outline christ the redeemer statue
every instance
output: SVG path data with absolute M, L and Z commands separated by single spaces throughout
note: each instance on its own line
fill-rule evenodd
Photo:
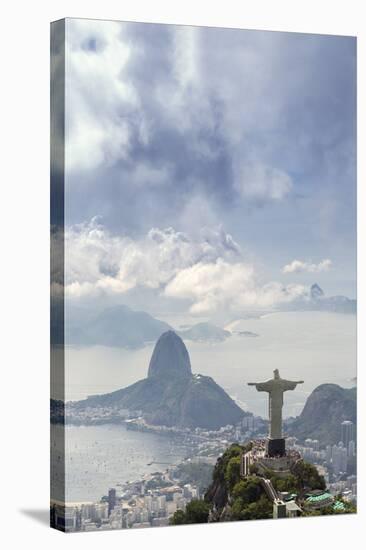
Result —
M 269 393 L 269 417 L 270 423 L 268 447 L 268 453 L 270 456 L 279 455 L 283 455 L 285 452 L 285 442 L 282 435 L 282 418 L 283 396 L 284 392 L 290 390 L 294 390 L 298 384 L 302 384 L 304 381 L 289 381 L 281 378 L 278 369 L 275 369 L 274 378 L 262 383 L 248 383 L 248 385 L 256 387 L 257 391 L 263 391 Z

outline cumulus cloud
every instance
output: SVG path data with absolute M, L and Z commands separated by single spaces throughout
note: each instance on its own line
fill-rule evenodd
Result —
M 191 313 L 198 314 L 211 313 L 220 309 L 236 310 L 247 307 L 270 307 L 278 303 L 289 302 L 304 295 L 304 287 L 300 285 L 291 285 L 285 286 L 276 282 L 268 283 L 262 286 L 258 284 L 253 266 L 242 263 L 231 264 L 219 258 L 216 262 L 207 264 L 199 263 L 178 273 L 166 287 L 164 293 L 170 297 L 191 299 L 193 303 L 190 309 Z
M 290 263 L 286 265 L 282 268 L 283 273 L 303 273 L 301 272 L 316 273 L 326 271 L 330 269 L 332 265 L 332 261 L 329 259 L 324 259 L 317 263 L 308 262 L 295 259 Z
M 99 222 L 98 218 L 93 218 L 89 223 L 79 224 L 68 228 L 65 233 L 65 266 L 66 292 L 71 296 L 82 296 L 98 292 L 123 293 L 136 287 L 141 286 L 153 289 L 158 289 L 166 284 L 181 270 L 200 262 L 209 263 L 221 258 L 233 258 L 240 255 L 240 248 L 231 236 L 220 227 L 215 229 L 203 228 L 198 237 L 193 238 L 182 232 L 176 231 L 172 228 L 161 229 L 153 227 L 144 237 L 135 240 L 126 236 L 114 236 Z
M 65 276 L 66 294 L 72 298 L 97 295 L 105 293 L 110 295 L 123 294 L 135 288 L 144 288 L 171 299 L 178 300 L 188 300 L 191 314 L 211 313 L 218 310 L 236 310 L 247 307 L 269 307 L 275 304 L 291 301 L 305 294 L 303 285 L 283 285 L 277 282 L 260 283 L 253 265 L 244 261 L 240 248 L 231 235 L 225 232 L 222 227 L 204 228 L 195 236 L 169 228 L 153 228 L 145 235 L 136 240 L 126 236 L 113 236 L 99 221 L 96 217 L 89 222 L 70 227 L 65 233 L 66 248 L 65 265 Z

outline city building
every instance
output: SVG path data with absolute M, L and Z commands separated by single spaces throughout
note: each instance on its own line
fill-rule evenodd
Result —
M 110 488 L 108 494 L 108 517 L 114 509 L 116 504 L 116 489 L 112 488 Z
M 348 454 L 346 446 L 345 448 L 342 441 L 337 445 L 333 445 L 332 450 L 332 457 L 331 461 L 333 469 L 333 474 L 338 475 L 347 471 Z
M 319 509 L 330 506 L 334 503 L 334 497 L 327 491 L 316 490 L 318 491 L 312 491 L 306 495 L 304 506 L 305 509 Z
M 348 446 L 348 456 L 350 457 L 354 457 L 356 454 L 356 445 L 354 440 L 350 440 Z
M 345 448 L 348 448 L 350 441 L 355 441 L 355 426 L 353 422 L 348 420 L 346 420 L 341 423 L 341 441 L 342 441 Z

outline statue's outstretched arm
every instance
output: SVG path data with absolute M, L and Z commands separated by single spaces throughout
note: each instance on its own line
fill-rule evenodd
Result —
M 298 384 L 301 384 L 305 382 L 303 381 L 291 381 L 283 380 L 284 385 L 283 390 L 284 388 L 284 391 L 290 390 L 294 390 Z
M 266 382 L 262 383 L 248 383 L 249 386 L 255 386 L 258 392 L 259 391 L 270 391 L 271 389 L 271 383 L 269 382 Z

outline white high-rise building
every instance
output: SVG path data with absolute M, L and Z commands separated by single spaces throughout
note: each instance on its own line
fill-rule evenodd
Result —
M 164 495 L 157 497 L 158 506 L 159 510 L 165 510 L 166 506 L 166 496 Z
M 191 491 L 192 493 L 192 499 L 198 499 L 199 497 L 199 491 L 198 487 L 192 487 Z
M 173 495 L 173 500 L 174 502 L 178 502 L 181 499 L 182 495 L 181 493 L 177 492 L 176 491 Z
M 144 497 L 144 503 L 146 508 L 150 513 L 152 509 L 152 507 L 153 497 L 150 495 L 148 495 Z
M 192 497 L 192 488 L 190 484 L 185 484 L 183 488 L 183 494 L 184 498 L 189 499 L 193 498 Z
M 350 457 L 354 457 L 356 453 L 356 448 L 355 441 L 353 440 L 351 440 L 348 445 L 348 456 Z
M 351 440 L 355 441 L 355 426 L 353 422 L 348 420 L 346 420 L 341 423 L 341 440 L 346 448 L 348 448 L 349 443 Z
M 328 445 L 326 447 L 326 461 L 329 465 L 330 464 L 332 457 L 332 446 Z
M 159 504 L 157 498 L 154 498 L 151 505 L 151 511 L 155 513 L 157 513 L 159 510 Z
M 93 509 L 92 513 L 90 517 L 95 521 L 96 520 L 100 520 L 107 519 L 108 517 L 108 503 L 97 503 L 93 505 Z
M 336 475 L 340 474 L 342 472 L 347 472 L 347 448 L 344 447 L 341 441 L 338 446 L 334 445 L 332 448 L 332 460 L 333 470 Z

